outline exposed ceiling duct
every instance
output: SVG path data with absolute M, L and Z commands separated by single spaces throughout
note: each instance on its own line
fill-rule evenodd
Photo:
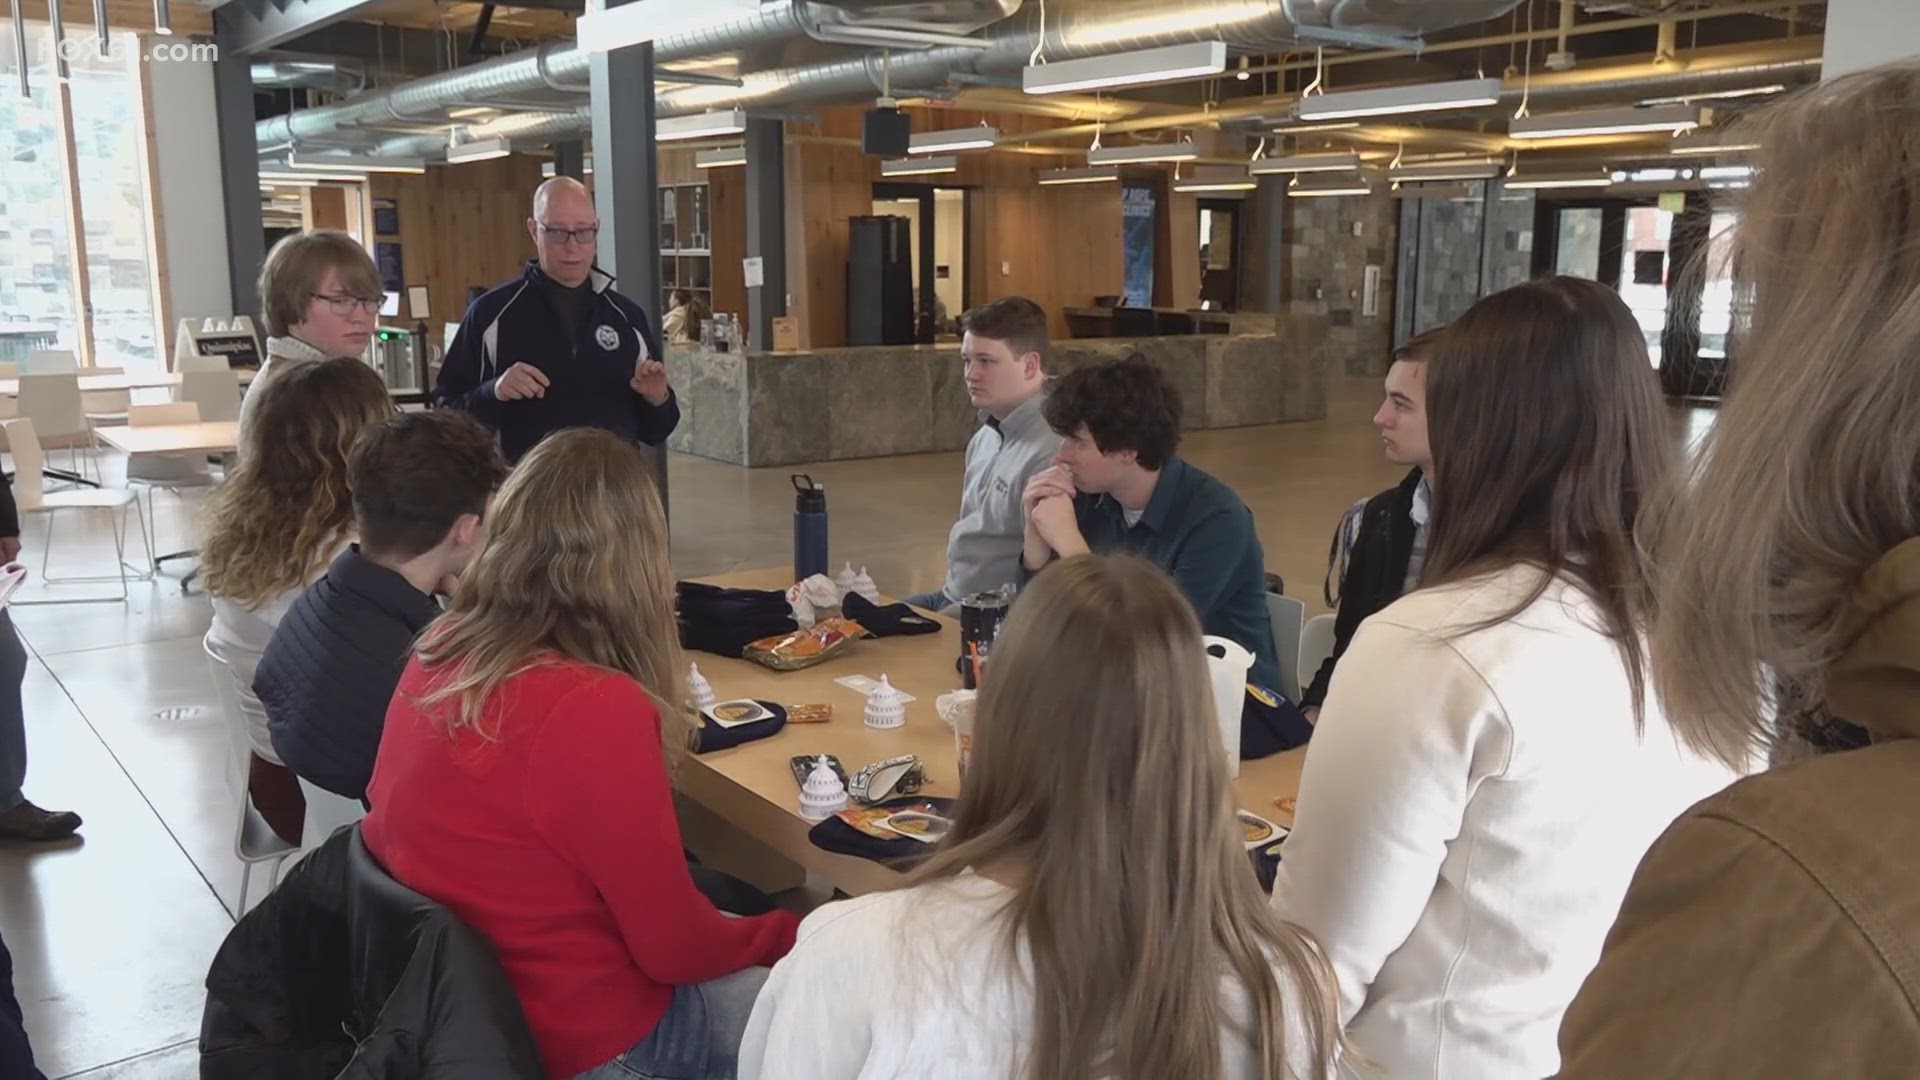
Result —
M 253 61 L 250 66 L 252 84 L 257 88 L 301 88 L 350 93 L 365 89 L 369 80 L 366 66 L 354 60 L 323 58 L 312 59 L 277 57 Z
M 757 14 L 696 33 L 656 41 L 655 58 L 663 64 L 742 50 L 802 35 L 832 41 L 822 28 L 853 23 L 877 31 L 948 15 L 932 24 L 952 29 L 997 9 L 1017 13 L 990 25 L 972 46 L 943 46 L 895 53 L 884 63 L 878 53 L 864 53 L 822 63 L 746 73 L 740 87 L 692 86 L 659 94 L 659 115 L 670 116 L 735 105 L 757 108 L 852 101 L 877 95 L 885 85 L 904 92 L 949 86 L 956 75 L 991 77 L 1017 74 L 1040 45 L 1043 59 L 1071 59 L 1193 41 L 1222 40 L 1241 52 L 1274 52 L 1296 43 L 1306 30 L 1415 32 L 1476 23 L 1499 17 L 1516 7 L 1520 0 L 1245 0 L 1223 18 L 1218 0 L 1050 0 L 1043 43 L 1038 5 L 1011 0 L 886 0 L 825 4 L 802 0 L 770 0 Z M 263 153 L 308 141 L 337 141 L 370 123 L 420 120 L 447 108 L 542 90 L 585 90 L 587 54 L 568 44 L 505 57 L 320 109 L 304 110 L 258 123 L 255 134 Z M 504 137 L 529 141 L 576 137 L 588 129 L 587 111 L 575 110 L 509 117 L 470 127 L 472 137 Z M 381 143 L 381 154 L 431 154 L 436 140 L 421 136 Z

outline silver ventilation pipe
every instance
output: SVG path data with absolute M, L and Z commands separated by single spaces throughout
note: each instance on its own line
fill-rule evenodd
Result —
M 355 60 L 271 58 L 252 62 L 250 66 L 251 83 L 257 88 L 302 88 L 341 92 L 356 92 L 367 87 L 368 75 L 366 67 Z
M 1216 0 L 1048 0 L 1043 57 L 1057 61 L 1185 42 L 1219 40 L 1246 52 L 1273 52 L 1298 41 L 1300 28 L 1413 32 L 1482 22 L 1510 12 L 1520 0 L 1263 0 L 1222 22 Z M 887 82 L 903 90 L 944 86 L 954 74 L 1001 76 L 1019 73 L 1041 43 L 1040 4 L 1024 3 L 1015 16 L 990 26 L 979 38 L 985 48 L 941 47 L 895 53 L 885 74 L 879 56 L 869 53 L 824 63 L 748 74 L 739 88 L 699 86 L 669 91 L 659 96 L 660 115 L 678 115 L 734 105 L 757 107 L 849 101 L 877 95 Z M 260 122 L 255 131 L 263 152 L 281 149 L 303 139 L 332 136 L 366 122 L 417 119 L 450 106 L 545 89 L 584 90 L 589 54 L 571 44 L 558 44 L 473 66 L 323 109 L 310 109 Z M 656 59 L 662 63 L 739 50 L 803 36 L 831 40 L 833 28 L 870 9 L 914 7 L 900 2 L 838 5 L 797 0 L 769 1 L 759 13 L 697 33 L 656 41 Z M 565 117 L 586 115 L 581 112 L 504 119 L 472 127 L 475 137 L 518 134 L 529 139 L 557 130 L 573 136 L 585 129 L 568 127 Z M 381 152 L 432 153 L 425 140 L 401 140 L 381 146 Z M 1196 16 L 1189 28 L 1172 30 L 1184 10 Z M 954 6 L 930 1 L 917 5 L 930 11 Z M 970 10 L 981 8 L 983 0 L 956 0 Z M 893 20 L 875 20 L 870 25 L 880 34 Z M 1013 8 L 1009 0 L 984 0 Z

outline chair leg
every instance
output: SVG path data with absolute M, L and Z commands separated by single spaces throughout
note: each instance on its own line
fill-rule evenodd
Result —
M 243 870 L 239 897 L 236 906 L 235 922 L 247 913 L 247 902 L 252 866 L 251 862 L 242 860 Z

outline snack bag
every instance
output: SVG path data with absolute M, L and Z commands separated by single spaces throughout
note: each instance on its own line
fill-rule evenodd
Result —
M 878 840 L 898 840 L 905 834 L 886 825 L 887 820 L 898 814 L 911 811 L 934 817 L 941 816 L 938 810 L 932 803 L 916 803 L 903 807 L 888 808 L 875 806 L 850 808 L 839 812 L 837 816 L 844 822 L 863 834 Z
M 754 641 L 745 648 L 743 655 L 747 658 L 775 670 L 785 671 L 802 669 L 824 661 L 840 653 L 855 640 L 868 635 L 866 630 L 857 623 L 843 618 L 826 618 L 807 628 Z

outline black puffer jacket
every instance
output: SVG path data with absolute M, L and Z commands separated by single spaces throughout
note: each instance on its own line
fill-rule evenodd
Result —
M 1416 526 L 1412 518 L 1413 501 L 1423 475 L 1416 467 L 1396 486 L 1374 496 L 1365 505 L 1352 551 L 1347 554 L 1337 597 L 1334 649 L 1302 694 L 1301 708 L 1319 708 L 1324 704 L 1335 668 L 1362 623 L 1397 600 L 1405 590 L 1405 579 L 1415 540 Z M 1329 564 L 1336 562 L 1342 537 L 1336 534 Z
M 440 612 L 437 604 L 398 573 L 370 561 L 355 547 L 337 556 L 325 574 L 296 599 L 278 625 L 256 671 L 252 686 L 267 714 L 272 742 L 283 763 L 300 777 L 341 796 L 363 800 L 378 751 L 388 706 L 417 634 Z
M 199 1041 L 201 1080 L 545 1080 L 544 1068 L 513 988 L 488 942 L 442 907 L 393 881 L 367 851 L 356 826 L 343 829 L 295 868 L 276 890 L 238 923 L 221 946 L 207 978 L 208 997 Z

